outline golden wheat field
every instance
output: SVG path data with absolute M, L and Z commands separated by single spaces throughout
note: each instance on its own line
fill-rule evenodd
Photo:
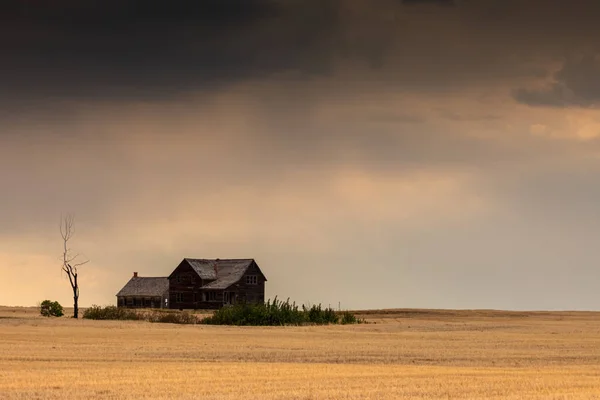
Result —
M 481 311 L 385 310 L 358 313 L 372 323 L 352 326 L 264 327 L 189 326 L 131 321 L 94 321 L 65 318 L 47 319 L 37 316 L 37 309 L 0 307 L 0 399 L 389 399 L 600 399 L 600 313 L 575 312 L 533 313 Z

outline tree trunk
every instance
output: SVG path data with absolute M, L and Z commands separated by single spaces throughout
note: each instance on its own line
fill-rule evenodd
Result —
M 79 294 L 77 278 L 77 274 L 74 274 L 73 296 L 74 302 L 74 313 L 73 318 L 78 318 L 78 300 Z
M 78 297 L 76 296 L 74 296 L 74 313 L 73 318 L 77 319 L 78 317 Z

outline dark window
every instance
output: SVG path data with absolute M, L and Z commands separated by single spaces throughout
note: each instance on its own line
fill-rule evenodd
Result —
M 196 283 L 196 277 L 192 275 L 191 279 L 191 283 L 194 284 Z
M 181 293 L 176 293 L 175 296 L 175 302 L 178 303 L 182 303 L 184 301 L 183 298 L 183 294 Z
M 215 301 L 216 299 L 216 292 L 206 292 L 206 295 L 207 301 Z
M 246 278 L 246 284 L 251 285 L 256 285 L 257 283 L 257 276 L 255 275 L 247 275 Z
M 224 300 L 223 298 L 224 303 L 233 304 L 236 300 L 236 293 L 234 292 L 224 292 Z
M 176 281 L 177 283 L 181 283 L 181 276 L 179 275 L 176 276 Z

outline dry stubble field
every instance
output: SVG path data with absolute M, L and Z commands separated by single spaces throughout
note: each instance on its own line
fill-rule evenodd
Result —
M 297 327 L 246 327 L 184 326 L 138 322 L 98 321 L 40 318 L 34 308 L 0 308 L 0 399 L 266 399 L 441 399 L 460 398 L 483 399 L 600 399 L 600 312 L 529 313 L 484 311 L 389 310 L 366 312 L 361 316 L 374 323 L 355 326 Z

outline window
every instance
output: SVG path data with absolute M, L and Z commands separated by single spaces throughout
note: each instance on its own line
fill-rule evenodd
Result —
M 207 292 L 203 293 L 205 299 L 207 299 L 204 301 L 215 301 L 216 299 L 216 292 Z
M 127 297 L 127 305 L 129 306 L 133 306 L 134 302 L 133 304 L 133 298 L 129 297 L 128 299 Z
M 192 275 L 191 279 L 191 283 L 194 284 L 196 283 L 196 277 Z
M 246 276 L 246 284 L 251 285 L 256 285 L 257 283 L 257 276 L 255 275 L 250 275 Z
M 181 276 L 179 275 L 176 276 L 176 281 L 177 283 L 181 283 Z
M 236 293 L 234 292 L 224 292 L 224 297 L 223 299 L 224 303 L 229 304 L 234 304 L 236 301 Z
M 182 303 L 183 301 L 183 294 L 181 293 L 176 293 L 175 296 L 175 302 L 178 303 Z

